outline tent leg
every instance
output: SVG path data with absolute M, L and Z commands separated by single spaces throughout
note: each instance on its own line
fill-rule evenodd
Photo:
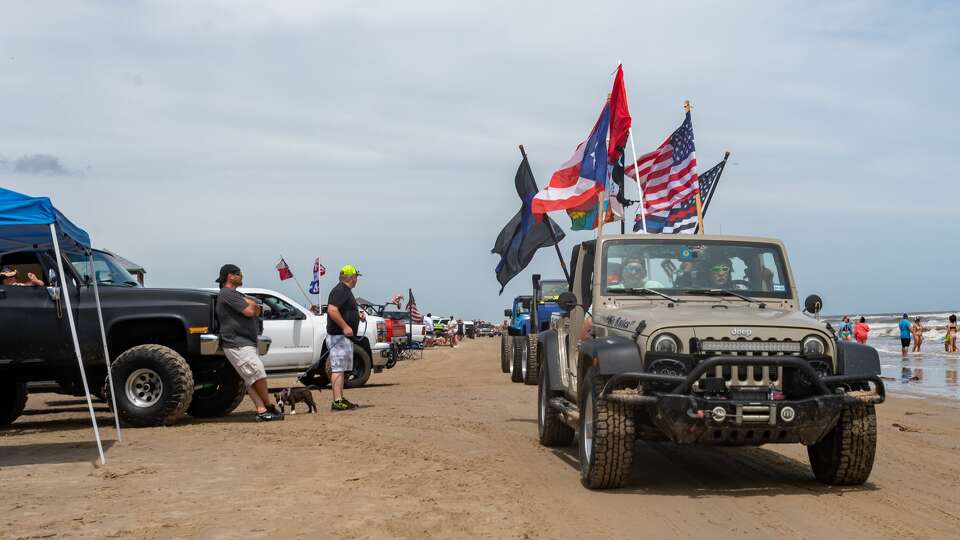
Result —
M 55 224 L 50 223 L 50 227 L 55 255 L 61 282 L 63 285 L 62 289 L 75 352 L 79 367 L 82 381 L 84 387 L 85 395 L 93 427 L 101 464 L 106 463 L 99 431 L 90 395 L 89 388 L 82 359 L 77 332 L 70 299 L 68 282 L 64 270 L 62 253 L 61 253 Z
M 111 359 L 108 348 L 108 344 L 106 339 L 100 298 L 98 286 L 95 270 L 92 250 L 89 257 L 90 271 L 90 275 L 92 278 L 95 298 L 102 340 L 105 360 L 107 368 L 107 376 L 111 399 L 113 415 L 115 420 L 115 427 L 118 441 L 122 441 L 122 435 L 117 412 L 116 395 L 113 382 L 111 368 Z

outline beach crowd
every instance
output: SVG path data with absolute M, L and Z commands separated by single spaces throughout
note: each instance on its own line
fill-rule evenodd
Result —
M 909 352 L 920 352 L 924 341 L 924 332 L 931 329 L 923 325 L 921 317 L 917 316 L 911 321 L 908 314 L 904 313 L 898 324 L 902 356 L 907 356 Z M 870 327 L 862 315 L 854 325 L 849 316 L 844 316 L 838 328 L 838 336 L 845 341 L 855 341 L 861 344 L 866 344 L 869 337 Z M 951 314 L 946 325 L 943 329 L 945 333 L 943 340 L 945 352 L 957 352 L 958 328 L 956 314 Z

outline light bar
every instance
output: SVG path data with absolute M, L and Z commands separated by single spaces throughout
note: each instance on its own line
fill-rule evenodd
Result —
M 702 351 L 737 352 L 766 352 L 789 353 L 801 353 L 801 342 L 763 341 L 728 341 L 706 340 L 701 342 L 700 347 Z

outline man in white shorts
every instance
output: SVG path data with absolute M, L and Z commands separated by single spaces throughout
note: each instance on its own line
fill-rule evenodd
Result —
M 343 411 L 355 409 L 359 406 L 343 397 L 345 374 L 353 371 L 353 338 L 357 333 L 360 321 L 365 319 L 365 313 L 360 311 L 352 291 L 361 275 L 353 265 L 347 265 L 340 268 L 339 283 L 331 291 L 328 298 L 327 315 L 327 335 L 326 342 L 331 372 L 331 387 L 333 395 L 331 411 Z
M 259 329 L 258 319 L 262 314 L 262 306 L 253 299 L 244 295 L 236 289 L 242 285 L 242 272 L 236 265 L 226 264 L 221 267 L 217 282 L 220 288 L 216 305 L 216 312 L 220 327 L 221 344 L 225 355 L 247 387 L 247 393 L 256 406 L 258 421 L 283 420 L 283 415 L 277 411 L 270 401 L 264 366 L 258 355 L 257 344 Z

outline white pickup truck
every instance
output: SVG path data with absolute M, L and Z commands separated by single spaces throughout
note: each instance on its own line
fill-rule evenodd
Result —
M 301 373 L 326 354 L 325 344 L 327 317 L 325 313 L 318 316 L 283 294 L 268 289 L 241 287 L 240 292 L 259 299 L 269 308 L 263 319 L 263 335 L 272 338 L 272 344 L 267 354 L 261 357 L 269 378 L 292 377 Z M 349 388 L 363 386 L 372 374 L 393 366 L 381 352 L 390 348 L 390 337 L 385 319 L 368 314 L 365 321 L 360 321 L 358 332 L 359 342 L 354 347 L 354 369 L 348 376 L 345 385 Z

